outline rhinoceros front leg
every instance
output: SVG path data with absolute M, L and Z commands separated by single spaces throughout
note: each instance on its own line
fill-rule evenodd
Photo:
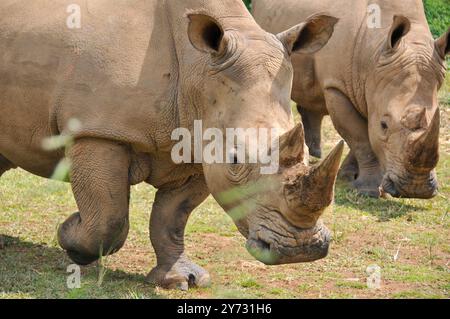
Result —
M 321 132 L 322 122 L 324 114 L 306 109 L 298 105 L 298 110 L 301 115 L 305 133 L 305 137 L 306 143 L 309 149 L 310 155 L 315 156 L 313 157 L 321 158 L 322 154 L 321 149 Z
M 69 154 L 72 163 L 71 172 L 71 182 L 73 191 L 79 211 L 68 218 L 58 229 L 58 240 L 62 248 L 66 250 L 70 258 L 78 264 L 85 265 L 93 262 L 101 256 L 109 255 L 119 250 L 125 242 L 128 232 L 129 224 L 128 217 L 129 195 L 129 172 L 130 160 L 127 146 L 105 140 L 85 138 L 76 141 Z
M 361 193 L 373 197 L 380 197 L 379 189 L 382 179 L 382 171 L 376 156 L 372 150 L 370 143 L 368 132 L 368 126 L 367 122 L 356 110 L 356 109 L 349 99 L 340 91 L 336 89 L 326 89 L 325 96 L 328 110 L 336 129 L 342 137 L 346 140 L 357 163 L 358 173 L 353 175 L 357 178 L 353 180 L 352 185 Z M 352 163 L 352 154 L 346 163 L 346 168 L 350 167 Z
M 7 171 L 10 169 L 15 168 L 15 165 L 14 165 L 8 160 L 0 154 L 0 177 Z M 2 234 L 0 234 L 0 249 L 3 249 L 5 245 L 5 241 Z
M 16 166 L 3 156 L 0 153 L 0 177 L 7 171 L 11 169 L 16 168 Z
M 192 210 L 204 201 L 208 195 L 210 195 L 203 176 L 192 176 L 183 186 L 173 189 L 161 189 L 157 192 L 151 215 L 150 226 L 150 236 L 157 258 L 157 266 L 148 274 L 147 281 L 153 284 L 169 289 L 178 288 L 186 291 L 190 286 L 204 287 L 210 285 L 210 276 L 204 269 L 190 261 L 184 252 L 184 231 L 189 217 Z

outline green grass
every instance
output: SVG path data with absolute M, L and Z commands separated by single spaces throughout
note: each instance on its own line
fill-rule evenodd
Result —
M 354 281 L 340 281 L 335 284 L 335 285 L 337 288 L 341 288 L 360 289 L 368 289 L 367 286 L 368 285 L 364 282 Z
M 448 74 L 444 81 L 443 85 L 439 93 L 439 98 L 441 102 L 442 105 L 447 108 L 450 108 L 450 77 Z M 450 59 L 447 59 L 447 66 L 450 66 Z
M 405 292 L 395 293 L 393 296 L 393 298 L 398 299 L 440 299 L 441 297 L 440 295 L 436 295 L 432 293 L 423 292 L 413 291 L 403 291 Z
M 254 278 L 245 276 L 247 277 L 243 279 L 239 282 L 239 283 L 241 287 L 246 288 L 260 288 L 261 286 Z M 273 289 L 272 290 L 273 292 Z

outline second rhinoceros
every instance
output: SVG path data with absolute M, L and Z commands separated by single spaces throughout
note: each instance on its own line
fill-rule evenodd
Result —
M 71 216 L 58 228 L 59 244 L 76 263 L 84 265 L 119 250 L 126 240 L 129 228 L 128 210 L 130 186 L 144 181 L 158 188 L 151 215 L 150 236 L 157 258 L 157 265 L 148 276 L 148 281 L 167 287 L 203 286 L 209 283 L 209 273 L 188 259 L 184 252 L 184 231 L 190 212 L 212 194 L 226 211 L 233 216 L 240 232 L 247 238 L 247 247 L 255 257 L 268 264 L 314 261 L 327 255 L 330 238 L 329 231 L 318 219 L 332 201 L 335 181 L 343 147 L 340 143 L 320 166 L 310 167 L 304 164 L 308 155 L 304 148 L 303 127 L 294 125 L 289 103 L 293 72 L 290 56 L 294 51 L 312 53 L 325 45 L 332 34 L 336 19 L 328 16 L 317 16 L 277 36 L 265 32 L 257 25 L 240 0 L 207 1 L 203 0 L 168 1 L 152 0 L 90 1 L 79 7 L 69 8 L 66 0 L 44 1 L 17 0 L 0 2 L 0 175 L 10 168 L 20 167 L 37 175 L 49 178 L 65 154 L 64 150 L 48 152 L 42 148 L 42 141 L 51 136 L 73 135 L 73 144 L 66 151 L 71 162 L 70 179 L 79 211 Z M 175 164 L 171 155 L 174 144 L 171 135 L 176 129 L 185 128 L 193 132 L 195 120 L 202 120 L 203 128 L 279 128 L 279 168 L 273 175 L 261 175 L 259 164 L 249 164 L 233 161 L 229 163 Z M 234 156 L 236 148 L 223 149 L 227 156 Z
M 253 0 L 254 18 L 266 30 L 273 32 L 287 28 L 299 19 L 303 19 L 316 12 L 325 12 L 340 19 L 334 35 L 326 47 L 316 54 L 296 54 L 292 57 L 295 72 L 292 98 L 298 104 L 305 128 L 306 138 L 311 154 L 320 157 L 321 122 L 324 115 L 329 114 L 336 129 L 349 145 L 352 150 L 343 165 L 342 176 L 351 180 L 354 187 L 362 193 L 377 197 L 386 192 L 396 197 L 431 198 L 437 194 L 437 178 L 434 169 L 438 162 L 439 124 L 438 91 L 443 82 L 445 74 L 445 58 L 450 49 L 449 30 L 437 40 L 433 40 L 424 12 L 422 0 L 322 0 L 318 1 L 302 0 Z

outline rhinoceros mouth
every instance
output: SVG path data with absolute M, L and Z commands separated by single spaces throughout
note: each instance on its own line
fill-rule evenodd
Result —
M 384 176 L 381 187 L 382 192 L 386 193 L 396 198 L 412 198 L 429 199 L 435 197 L 438 193 L 438 182 L 435 174 L 429 174 L 425 176 L 404 177 L 393 174 L 388 173 Z
M 258 232 L 254 233 L 247 238 L 246 248 L 253 257 L 267 265 L 274 265 L 294 263 L 310 262 L 327 257 L 331 236 L 329 231 L 321 222 L 314 227 L 306 229 L 296 228 L 295 233 L 287 236 L 266 227 L 262 226 Z

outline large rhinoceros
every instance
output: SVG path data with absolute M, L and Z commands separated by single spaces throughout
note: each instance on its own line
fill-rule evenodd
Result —
M 349 145 L 352 150 L 343 165 L 341 173 L 359 192 L 377 197 L 385 192 L 397 197 L 430 198 L 437 194 L 437 180 L 434 168 L 438 161 L 439 112 L 437 92 L 445 76 L 445 57 L 449 51 L 449 31 L 434 42 L 426 20 L 422 0 L 253 0 L 254 18 L 265 29 L 272 32 L 286 28 L 316 12 L 326 12 L 340 19 L 335 34 L 326 48 L 313 55 L 297 54 L 292 58 L 294 69 L 293 100 L 298 104 L 305 128 L 306 139 L 311 155 L 321 157 L 321 123 L 324 115 L 329 114 L 336 129 Z
M 60 160 L 66 157 L 71 161 L 70 180 L 79 211 L 67 219 L 58 229 L 58 239 L 61 246 L 76 263 L 84 265 L 119 250 L 125 242 L 129 229 L 128 210 L 130 186 L 144 181 L 158 188 L 151 215 L 150 236 L 157 258 L 157 266 L 149 273 L 148 281 L 170 288 L 209 284 L 209 276 L 205 270 L 191 262 L 184 254 L 184 230 L 191 211 L 212 194 L 226 211 L 233 216 L 240 232 L 246 237 L 248 250 L 264 263 L 273 264 L 314 261 L 327 255 L 330 233 L 318 218 L 332 202 L 335 180 L 343 147 L 341 142 L 320 166 L 308 167 L 302 125 L 295 126 L 289 105 L 293 73 L 290 55 L 295 51 L 311 53 L 326 44 L 338 20 L 321 14 L 277 36 L 265 32 L 256 23 L 240 0 L 151 0 L 89 1 L 78 7 L 65 0 L 2 0 L 0 6 L 0 175 L 10 168 L 20 167 L 43 178 L 51 176 Z M 202 120 L 203 128 L 278 128 L 280 164 L 274 175 L 261 174 L 262 164 L 237 162 L 204 164 L 175 163 L 171 154 L 175 141 L 171 138 L 176 129 L 185 128 L 195 133 L 195 120 Z M 43 149 L 42 144 L 47 137 L 73 135 L 71 148 L 50 151 Z M 236 148 L 222 150 L 235 157 Z

